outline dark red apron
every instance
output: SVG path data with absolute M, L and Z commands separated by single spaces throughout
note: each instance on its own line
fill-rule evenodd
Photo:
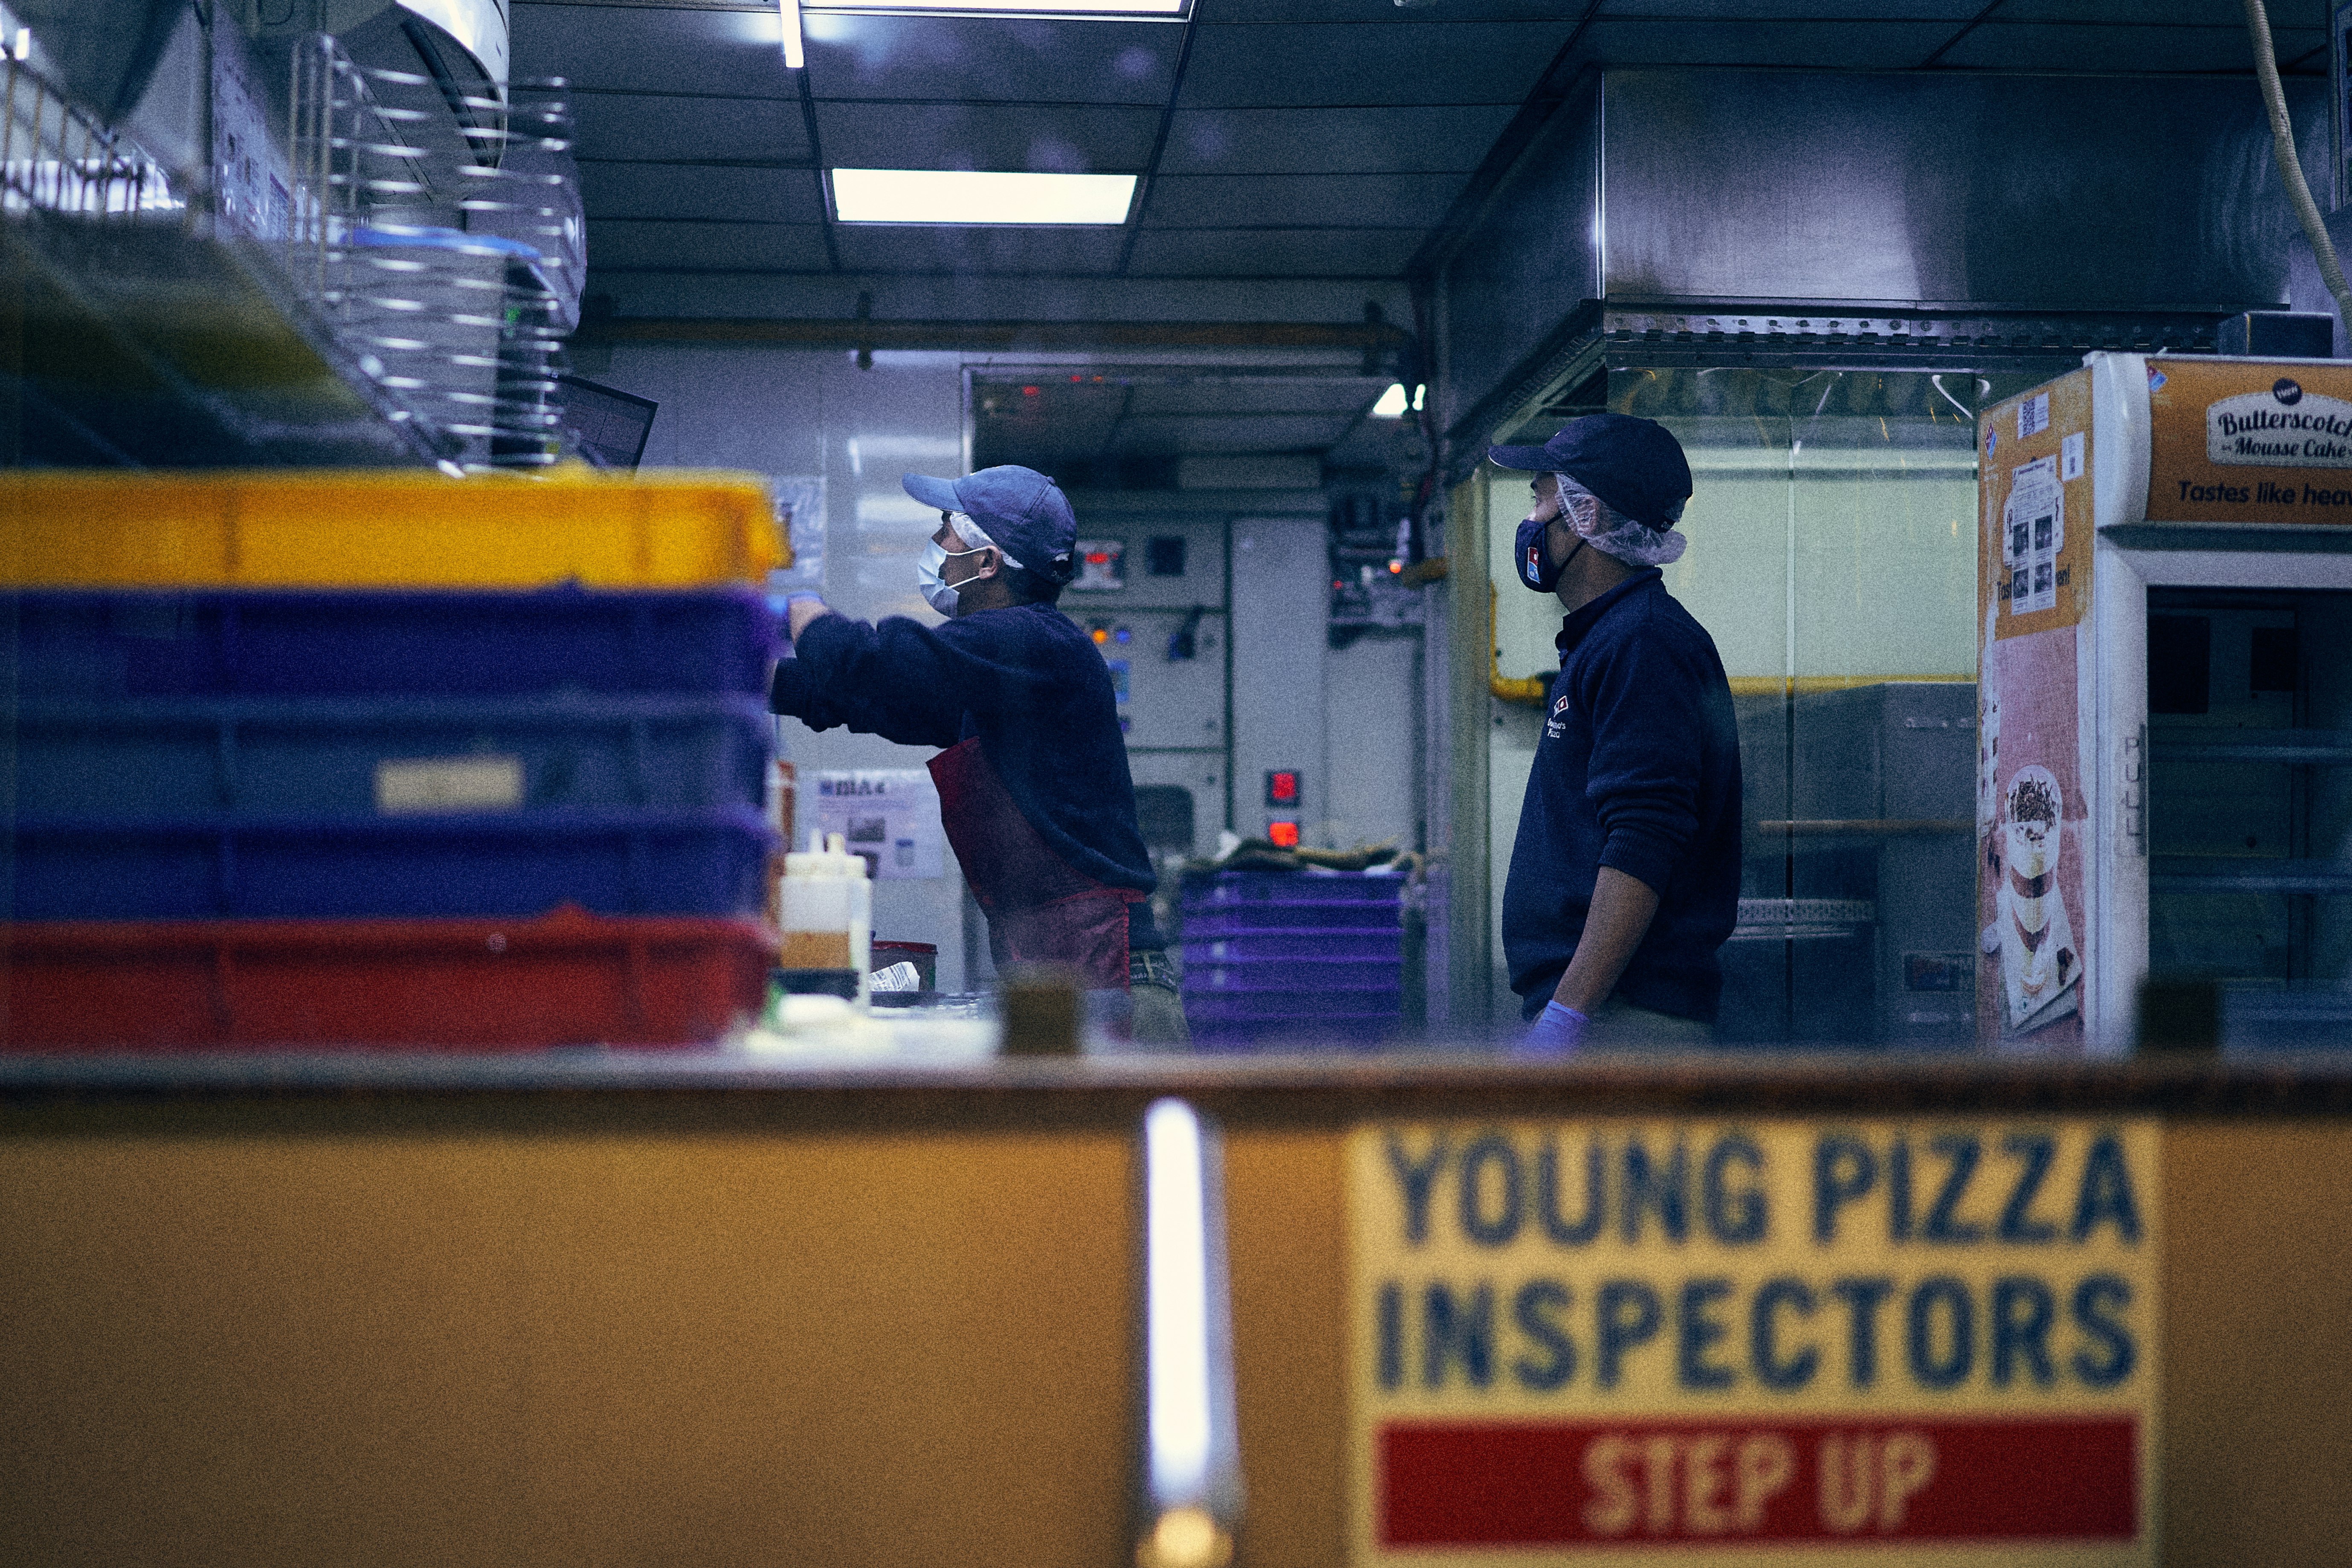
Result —
M 1052 963 L 1076 970 L 1082 990 L 1129 988 L 1129 905 L 1146 897 L 1142 891 L 1108 886 L 1072 868 L 1035 832 L 986 758 L 976 736 L 944 751 L 927 764 L 940 793 L 943 827 L 974 895 L 988 918 L 992 956 L 1000 970 L 1013 963 Z

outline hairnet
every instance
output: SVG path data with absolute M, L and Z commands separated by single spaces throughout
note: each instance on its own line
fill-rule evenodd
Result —
M 1566 473 L 1556 474 L 1563 510 L 1578 534 L 1595 550 L 1633 565 L 1650 566 L 1669 564 L 1680 559 L 1687 546 L 1687 536 L 1673 526 L 1660 530 L 1622 516 Z M 1668 523 L 1678 522 L 1683 504 L 1676 500 L 1669 510 Z

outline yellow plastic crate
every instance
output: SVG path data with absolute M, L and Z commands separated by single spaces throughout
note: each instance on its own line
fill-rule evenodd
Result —
M 0 584 L 21 587 L 163 586 L 516 588 L 574 580 L 590 587 L 679 587 L 758 580 L 792 559 L 763 486 L 754 475 L 688 471 L 631 476 L 577 471 L 529 479 L 494 475 L 458 479 L 421 471 L 233 471 L 171 474 L 19 470 L 0 475 Z

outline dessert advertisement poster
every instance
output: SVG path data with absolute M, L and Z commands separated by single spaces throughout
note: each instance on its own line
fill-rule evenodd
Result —
M 1993 407 L 1979 423 L 1979 488 L 1981 501 L 1979 757 L 1976 813 L 1979 888 L 1978 1021 L 1981 1041 L 2036 1051 L 2077 1052 L 2083 1046 L 2087 805 L 2082 753 L 2082 637 L 2090 596 L 2089 377 L 2079 372 Z

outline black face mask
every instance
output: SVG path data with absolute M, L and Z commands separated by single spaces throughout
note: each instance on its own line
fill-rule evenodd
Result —
M 1558 564 L 1549 563 L 1548 556 L 1548 536 L 1549 520 L 1539 521 L 1528 517 L 1518 525 L 1516 540 L 1516 561 L 1519 580 L 1528 587 L 1541 594 L 1552 594 L 1568 563 L 1588 542 L 1580 538 L 1576 548 Z

